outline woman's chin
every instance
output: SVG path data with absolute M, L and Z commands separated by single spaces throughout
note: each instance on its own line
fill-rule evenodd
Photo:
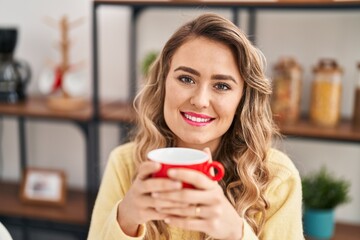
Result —
M 187 137 L 189 138 L 185 138 L 178 141 L 177 144 L 178 147 L 183 147 L 199 149 L 201 150 L 205 148 L 206 147 L 210 147 L 210 145 L 217 145 L 216 141 L 214 140 L 205 139 L 201 138 L 191 138 Z

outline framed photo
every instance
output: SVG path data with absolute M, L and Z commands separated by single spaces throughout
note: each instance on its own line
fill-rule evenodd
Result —
M 66 195 L 65 182 L 65 176 L 64 172 L 57 170 L 41 169 L 33 168 L 29 168 L 24 171 L 20 192 L 20 197 L 23 202 L 28 203 L 40 204 L 49 205 L 61 206 L 65 204 Z

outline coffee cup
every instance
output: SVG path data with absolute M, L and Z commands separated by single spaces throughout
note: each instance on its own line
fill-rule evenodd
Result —
M 150 151 L 147 156 L 151 161 L 157 162 L 161 164 L 161 167 L 159 171 L 153 174 L 153 177 L 162 178 L 168 178 L 167 171 L 172 168 L 183 168 L 195 170 L 201 172 L 207 176 L 211 179 L 215 181 L 221 180 L 224 175 L 225 171 L 223 165 L 219 162 L 215 161 L 209 162 L 209 158 L 208 154 L 202 151 L 194 149 L 188 148 L 171 147 L 169 148 L 161 148 Z M 188 188 L 193 188 L 191 184 L 183 183 L 183 187 Z M 212 171 L 213 168 L 217 171 Z

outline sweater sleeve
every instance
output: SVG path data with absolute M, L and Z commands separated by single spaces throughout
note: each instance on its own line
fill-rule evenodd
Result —
M 118 149 L 112 152 L 106 167 L 101 184 L 94 207 L 88 236 L 88 240 L 122 240 L 143 239 L 145 235 L 145 226 L 141 225 L 139 229 L 137 237 L 130 237 L 125 234 L 120 227 L 117 221 L 117 212 L 118 206 L 130 186 L 132 169 L 127 165 L 129 161 L 124 160 Z
M 282 239 L 303 240 L 304 238 L 302 224 L 302 194 L 300 177 L 297 170 L 294 172 L 290 172 L 282 178 L 281 177 L 274 180 L 273 185 L 269 189 L 268 196 L 271 206 L 267 214 L 265 227 L 261 238 L 265 240 L 276 239 Z
M 285 166 L 282 164 L 274 163 L 272 167 L 274 173 L 276 173 L 274 178 L 269 185 L 266 193 L 270 206 L 266 213 L 265 225 L 260 237 L 257 237 L 249 224 L 245 220 L 243 231 L 243 240 L 266 240 L 281 239 L 304 240 L 302 224 L 302 198 L 301 181 L 300 176 L 297 170 L 289 159 L 285 157 L 289 164 L 289 166 Z

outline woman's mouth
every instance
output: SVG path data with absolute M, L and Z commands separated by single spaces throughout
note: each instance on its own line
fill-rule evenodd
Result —
M 211 123 L 215 118 L 213 118 L 209 116 L 203 114 L 199 114 L 190 112 L 181 112 L 181 114 L 184 120 L 189 124 L 193 126 L 205 126 Z

